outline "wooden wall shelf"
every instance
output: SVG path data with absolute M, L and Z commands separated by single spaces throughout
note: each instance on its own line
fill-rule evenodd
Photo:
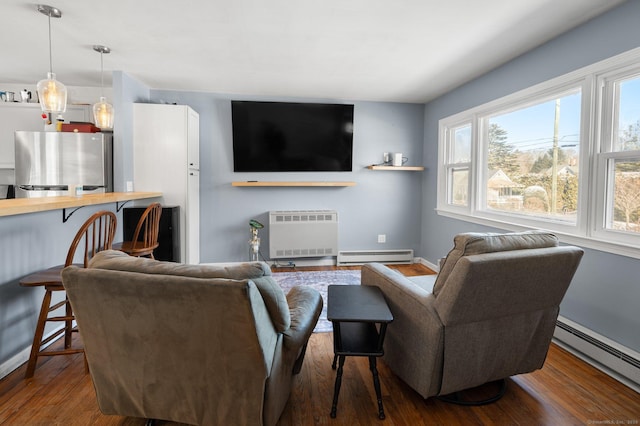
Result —
M 371 165 L 366 167 L 371 170 L 382 170 L 407 171 L 423 171 L 425 167 L 421 166 L 387 166 L 375 165 Z
M 233 181 L 231 186 L 238 187 L 344 187 L 355 186 L 356 182 L 344 181 L 340 182 L 332 181 L 291 181 L 287 182 L 283 181 Z

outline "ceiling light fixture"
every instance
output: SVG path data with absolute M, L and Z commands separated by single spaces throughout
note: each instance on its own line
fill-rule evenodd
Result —
M 37 92 L 39 97 L 39 101 L 43 112 L 48 113 L 61 113 L 66 110 L 67 94 L 67 90 L 64 84 L 56 80 L 55 75 L 52 70 L 51 23 L 51 18 L 59 18 L 63 15 L 60 10 L 54 7 L 46 5 L 38 5 L 37 10 L 41 13 L 48 16 L 49 32 L 49 71 L 46 79 L 42 80 L 37 83 Z
M 104 95 L 104 84 L 103 77 L 104 73 L 103 60 L 103 54 L 110 54 L 110 48 L 100 45 L 94 45 L 93 49 L 101 54 L 101 94 L 100 101 L 93 105 L 93 112 L 95 125 L 101 129 L 113 129 L 114 114 L 114 110 L 112 105 L 106 102 L 106 99 Z

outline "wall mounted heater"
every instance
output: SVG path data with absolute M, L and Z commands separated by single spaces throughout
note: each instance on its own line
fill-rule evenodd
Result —
M 338 220 L 337 211 L 331 210 L 310 210 L 306 211 L 269 211 L 269 250 L 271 259 L 290 258 L 336 256 L 338 252 Z
M 348 251 L 339 251 L 337 259 L 337 266 L 352 265 L 359 265 L 372 262 L 377 262 L 389 264 L 409 264 L 413 262 L 413 249 L 402 249 L 398 250 L 370 250 Z

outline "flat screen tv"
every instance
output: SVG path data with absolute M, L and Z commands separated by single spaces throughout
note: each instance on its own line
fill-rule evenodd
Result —
M 353 125 L 353 105 L 343 104 L 299 103 L 244 101 L 232 101 L 232 123 L 234 172 L 305 172 L 352 171 Z

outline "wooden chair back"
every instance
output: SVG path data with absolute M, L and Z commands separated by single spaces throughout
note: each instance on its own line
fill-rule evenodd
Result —
M 151 256 L 153 259 L 153 250 L 159 246 L 158 239 L 160 218 L 162 213 L 162 208 L 161 204 L 156 202 L 148 206 L 141 216 L 134 232 L 130 247 L 130 251 L 125 249 L 130 255 L 137 256 Z
M 115 235 L 117 223 L 117 219 L 114 213 L 109 211 L 99 211 L 92 215 L 81 227 L 76 234 L 69 249 L 65 263 L 65 266 L 72 265 L 78 248 L 84 249 L 83 258 L 83 266 L 86 268 L 90 259 L 99 251 L 111 249 Z

